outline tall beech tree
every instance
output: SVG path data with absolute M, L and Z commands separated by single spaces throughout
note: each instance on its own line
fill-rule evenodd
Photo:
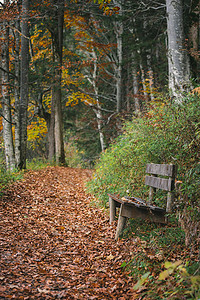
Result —
M 185 38 L 183 18 L 183 0 L 166 0 L 167 18 L 167 23 L 168 45 L 168 66 L 169 84 L 169 88 L 172 95 L 178 100 L 183 92 L 187 91 L 187 87 L 190 83 L 190 68 L 188 52 L 186 48 L 186 43 Z
M 55 125 L 54 129 L 55 141 L 55 154 L 57 163 L 65 164 L 64 142 L 63 139 L 63 127 L 62 104 L 62 90 L 61 86 L 62 78 L 62 71 L 63 49 L 63 37 L 64 15 L 64 0 L 57 0 L 55 13 L 54 17 L 55 23 L 53 21 L 53 26 L 48 26 L 51 33 L 52 38 L 53 52 L 53 61 L 55 64 L 55 79 L 52 91 L 52 104 L 51 117 Z
M 29 82 L 28 78 L 29 70 L 29 23 L 28 25 L 29 19 L 29 0 L 22 0 L 21 23 L 21 64 L 20 91 L 19 117 L 20 121 L 20 159 L 19 168 L 21 169 L 25 169 L 26 167 L 26 160 L 27 140 L 27 110 L 28 106 L 29 86 Z
M 17 4 L 18 16 L 16 16 L 14 22 L 14 26 L 15 26 L 13 31 L 14 41 L 13 49 L 12 50 L 14 58 L 14 68 L 15 72 L 14 87 L 15 108 L 15 114 L 14 112 L 15 120 L 14 118 L 15 124 L 15 138 L 14 142 L 15 146 L 15 152 L 16 166 L 20 166 L 20 110 L 19 106 L 20 102 L 20 47 L 21 43 L 20 32 L 20 6 L 18 2 Z
M 6 13 L 5 15 L 5 19 L 3 20 L 2 29 L 2 35 L 3 41 L 1 47 L 1 72 L 2 76 L 1 85 L 2 100 L 3 116 L 3 135 L 5 148 L 6 168 L 11 171 L 15 168 L 15 161 L 13 141 L 12 126 L 11 106 L 10 95 L 10 84 L 9 61 L 9 20 L 6 19 Z M 4 10 L 8 12 L 9 10 L 9 4 L 10 4 L 8 0 L 4 0 Z

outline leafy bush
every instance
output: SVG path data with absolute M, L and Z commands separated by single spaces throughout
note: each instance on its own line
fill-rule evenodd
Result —
M 187 214 L 190 210 L 189 219 L 193 213 L 192 221 L 195 217 L 198 221 L 200 199 L 199 194 L 199 173 L 200 166 L 199 162 L 200 144 L 200 123 L 199 96 L 190 94 L 180 103 L 175 103 L 160 101 L 151 105 L 143 116 L 139 118 L 135 118 L 130 122 L 126 123 L 124 127 L 124 133 L 116 139 L 115 143 L 110 146 L 101 156 L 95 167 L 95 173 L 93 178 L 88 185 L 89 191 L 95 194 L 103 205 L 107 204 L 108 198 L 107 193 L 115 193 L 124 195 L 128 189 L 131 195 L 147 198 L 147 189 L 144 185 L 144 179 L 146 164 L 150 162 L 155 163 L 172 163 L 178 165 L 178 170 L 177 179 L 183 182 L 181 189 L 177 192 L 176 199 L 176 209 L 183 212 L 187 206 Z M 159 197 L 156 204 L 162 207 L 166 205 L 162 197 Z M 186 227 L 188 217 L 182 219 Z M 195 229 L 198 235 L 199 229 Z
M 184 263 L 183 261 L 179 260 L 174 262 L 166 261 L 164 264 L 165 270 L 161 272 L 156 278 L 152 276 L 151 272 L 147 272 L 142 275 L 137 282 L 134 287 L 135 290 L 141 290 L 141 298 L 148 299 L 148 300 L 153 299 L 160 299 L 158 300 L 165 299 L 163 300 L 169 299 L 173 300 L 182 299 L 199 300 L 200 294 L 200 275 L 191 275 L 188 270 L 188 263 Z
M 183 181 L 184 185 L 184 192 L 189 192 L 192 199 L 196 194 L 198 185 L 194 181 L 188 182 L 191 170 L 196 168 L 199 161 L 200 139 L 200 124 L 199 97 L 190 95 L 181 103 L 160 103 L 150 107 L 147 113 L 141 118 L 133 118 L 132 121 L 125 124 L 123 135 L 117 138 L 114 144 L 109 147 L 101 156 L 99 161 L 96 165 L 94 178 L 89 185 L 89 190 L 97 195 L 104 204 L 107 199 L 107 192 L 114 192 L 124 194 L 128 188 L 132 194 L 145 194 L 143 182 L 146 163 L 150 162 L 155 163 L 172 163 L 178 165 L 178 179 Z
M 65 148 L 66 162 L 69 167 L 77 168 L 81 168 L 83 166 L 82 153 L 80 152 L 79 151 L 76 145 L 73 141 L 69 141 L 68 143 L 65 143 Z
M 39 158 L 34 158 L 31 160 L 27 160 L 27 166 L 26 166 L 28 170 L 39 170 L 45 168 L 51 164 L 45 159 Z
M 7 172 L 3 161 L 1 159 L 0 162 L 0 196 L 4 189 L 8 186 L 13 182 L 22 178 L 22 172 L 14 171 L 13 173 L 9 172 Z
M 131 232 L 133 236 L 137 239 L 137 246 L 131 260 L 122 263 L 121 267 L 126 269 L 136 283 L 133 288 L 138 292 L 138 299 L 174 299 L 199 299 L 199 288 L 200 276 L 199 262 L 196 260 L 191 258 L 191 254 L 190 250 L 186 251 L 183 247 L 184 241 L 184 233 L 182 229 L 174 226 L 164 226 L 137 219 L 131 219 L 129 222 L 129 226 L 125 231 L 125 236 Z

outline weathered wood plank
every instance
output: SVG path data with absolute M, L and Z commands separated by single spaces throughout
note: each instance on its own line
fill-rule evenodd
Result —
M 135 200 L 144 205 L 146 205 L 146 202 L 140 198 L 136 197 L 124 197 L 130 199 L 131 200 Z
M 121 206 L 119 205 L 125 202 L 120 198 L 114 194 L 108 194 L 108 196 L 112 199 L 113 199 L 117 202 L 120 204 L 116 206 L 119 207 Z
M 117 240 L 122 233 L 125 226 L 126 225 L 127 217 L 122 215 L 121 212 L 123 208 L 123 204 L 122 204 L 120 209 L 120 213 L 119 215 L 117 227 L 115 236 L 115 240 Z
M 115 219 L 116 213 L 116 206 L 117 202 L 109 196 L 109 201 L 110 215 L 110 226 Z
M 168 179 L 161 178 L 152 176 L 148 176 L 148 174 L 145 178 L 145 184 L 152 187 L 168 191 L 172 191 L 174 188 L 174 180 L 170 178 Z
M 149 209 L 150 210 L 145 210 L 137 207 L 124 204 L 122 204 L 121 207 L 120 212 L 120 216 L 128 218 L 141 218 L 145 220 L 149 220 L 156 223 L 166 223 L 165 212 L 165 210 L 161 211 L 153 211 Z
M 176 166 L 172 164 L 147 164 L 146 171 L 146 173 L 157 175 L 165 176 L 174 177 L 176 172 Z
M 172 210 L 172 207 L 174 199 L 174 193 L 172 192 L 168 192 L 167 199 L 166 210 L 169 214 Z

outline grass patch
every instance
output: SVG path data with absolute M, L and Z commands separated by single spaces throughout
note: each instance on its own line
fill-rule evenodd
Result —
M 137 247 L 131 260 L 122 264 L 122 268 L 126 269 L 136 282 L 135 289 L 138 293 L 138 298 L 145 299 L 194 299 L 199 300 L 200 294 L 199 283 L 200 285 L 200 268 L 198 258 L 198 251 L 192 253 L 190 249 L 185 247 L 185 233 L 177 224 L 176 220 L 174 218 L 172 223 L 165 225 L 161 225 L 149 222 L 139 219 L 130 219 L 127 227 L 124 231 L 123 236 L 125 238 L 135 238 L 137 242 Z
M 29 161 L 28 159 L 26 164 L 27 170 L 39 170 L 47 167 L 51 165 L 53 165 L 53 163 L 51 163 L 46 160 L 39 158 L 33 158 L 33 159 Z
M 9 185 L 18 180 L 21 180 L 23 177 L 23 172 L 15 171 L 11 173 L 12 172 L 7 172 L 4 168 L 0 167 L 0 196 L 2 195 L 3 191 L 7 188 L 8 188 Z

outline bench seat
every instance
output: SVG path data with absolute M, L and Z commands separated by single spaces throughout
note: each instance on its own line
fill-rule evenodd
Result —
M 116 207 L 120 208 L 118 222 L 115 239 L 117 239 L 122 232 L 125 226 L 127 218 L 139 218 L 153 222 L 160 223 L 167 223 L 167 215 L 171 210 L 173 199 L 173 193 L 175 186 L 175 175 L 177 169 L 175 165 L 157 164 L 147 164 L 146 171 L 148 174 L 145 179 L 145 184 L 150 187 L 149 198 L 147 203 L 140 198 L 136 197 L 129 197 L 127 196 L 121 197 L 115 194 L 108 194 L 109 198 L 110 216 L 110 224 L 114 221 L 116 214 Z M 156 206 L 152 204 L 153 197 L 157 189 L 160 189 L 167 192 L 167 200 L 166 209 Z M 162 177 L 158 177 L 159 174 Z

